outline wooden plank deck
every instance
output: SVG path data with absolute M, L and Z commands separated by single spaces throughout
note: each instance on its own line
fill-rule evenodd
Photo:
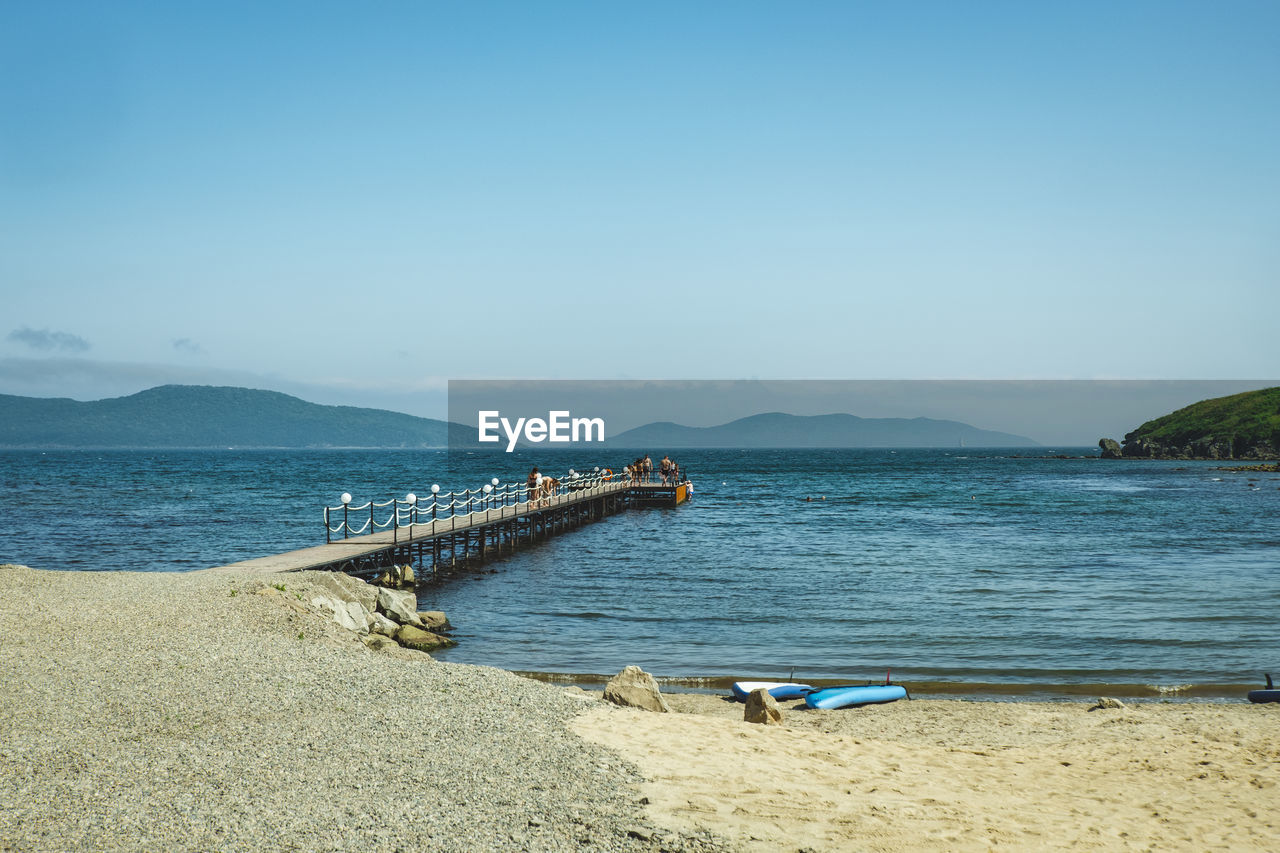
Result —
M 536 516 L 541 513 L 608 496 L 624 494 L 633 488 L 619 478 L 617 481 L 569 492 L 540 501 L 498 507 L 465 515 L 425 522 L 375 533 L 352 537 L 289 552 L 241 561 L 204 570 L 212 572 L 273 574 L 315 569 L 373 555 L 383 551 L 485 528 L 491 525 Z

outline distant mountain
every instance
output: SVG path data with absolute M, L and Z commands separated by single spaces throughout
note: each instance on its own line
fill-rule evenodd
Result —
M 283 448 L 372 447 L 422 448 L 447 446 L 450 429 L 464 429 L 445 422 L 382 410 L 313 404 L 279 392 L 232 387 L 165 385 L 124 397 L 85 402 L 61 398 L 40 398 L 0 395 L 0 447 L 61 448 L 157 447 L 224 448 L 278 447 Z
M 1280 386 L 1201 401 L 1145 423 L 1124 437 L 1123 449 L 1112 439 L 1100 439 L 1103 456 L 1110 458 L 1124 457 L 1210 459 L 1280 459 Z
M 746 417 L 716 427 L 690 427 L 668 422 L 653 423 L 626 431 L 608 439 L 607 444 L 617 447 L 705 448 L 922 447 L 1015 447 L 1039 446 L 1028 437 L 980 429 L 960 422 L 925 418 L 862 418 L 849 414 L 802 416 L 780 413 L 766 413 Z

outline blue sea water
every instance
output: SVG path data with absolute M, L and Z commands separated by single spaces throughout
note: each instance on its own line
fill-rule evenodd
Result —
M 461 644 L 437 657 L 590 682 L 632 663 L 683 685 L 721 686 L 733 679 L 795 677 L 820 682 L 881 679 L 887 669 L 920 692 L 1049 695 L 1095 692 L 1104 686 L 1124 695 L 1234 696 L 1280 665 L 1280 523 L 1280 474 L 1224 472 L 1214 463 L 1017 456 L 1022 450 L 703 450 L 676 454 L 696 485 L 694 499 L 680 508 L 631 510 L 419 589 L 421 606 L 449 612 Z M 427 451 L 16 451 L 0 452 L 0 560 L 50 569 L 182 571 L 323 543 L 322 508 L 347 490 L 359 501 L 479 485 L 493 476 L 520 481 L 533 463 L 550 472 L 618 464 L 635 454 L 611 450 L 599 459 L 561 451 L 530 455 Z

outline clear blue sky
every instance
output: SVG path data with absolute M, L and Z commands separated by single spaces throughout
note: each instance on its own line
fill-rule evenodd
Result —
M 353 402 L 441 416 L 446 378 L 1252 378 L 1280 376 L 1280 4 L 1275 2 L 891 3 L 65 3 L 0 4 L 0 392 L 98 399 L 173 380 L 279 388 L 319 402 Z

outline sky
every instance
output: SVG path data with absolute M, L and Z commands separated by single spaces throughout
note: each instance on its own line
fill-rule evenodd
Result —
M 318 402 L 369 405 L 443 418 L 448 379 L 1265 379 L 1280 376 L 1280 50 L 1280 4 L 1270 2 L 563 3 L 77 3 L 0 3 L 0 307 L 0 393 L 99 399 L 171 382 L 268 387 Z

